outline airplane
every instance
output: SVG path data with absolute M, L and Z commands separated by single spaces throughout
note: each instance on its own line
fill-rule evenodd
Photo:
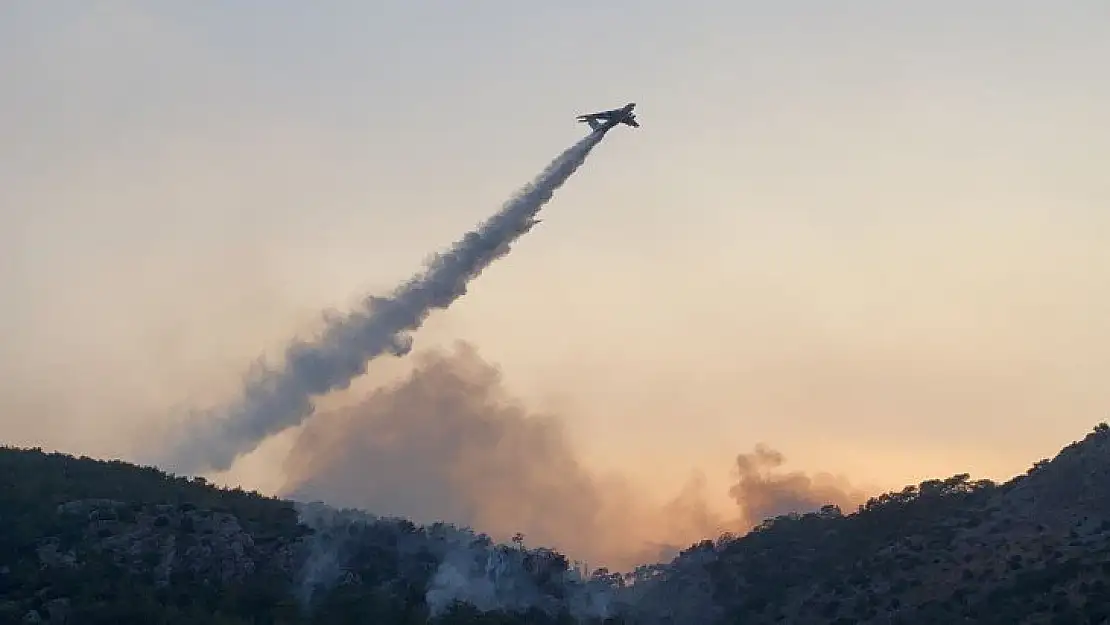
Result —
M 577 121 L 587 123 L 593 131 L 597 131 L 606 132 L 616 125 L 622 123 L 634 127 L 641 127 L 636 120 L 635 115 L 632 111 L 636 105 L 634 101 L 618 109 L 609 110 L 577 116 Z

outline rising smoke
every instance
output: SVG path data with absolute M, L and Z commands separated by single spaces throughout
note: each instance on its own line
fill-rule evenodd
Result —
M 670 500 L 656 503 L 627 479 L 600 476 L 583 462 L 556 416 L 532 413 L 503 389 L 499 372 L 467 344 L 459 344 L 452 352 L 417 353 L 412 373 L 394 384 L 376 390 L 358 404 L 315 416 L 300 433 L 284 467 L 289 480 L 281 495 L 304 501 L 316 500 L 430 523 L 441 520 L 473 527 L 504 542 L 520 531 L 531 545 L 551 546 L 591 566 L 627 571 L 640 564 L 669 560 L 677 551 L 701 539 L 714 537 L 726 531 L 743 533 L 766 518 L 786 512 L 815 510 L 826 504 L 852 506 L 866 497 L 835 477 L 781 472 L 783 456 L 763 446 L 737 457 L 735 485 L 731 491 L 738 507 L 722 511 L 709 505 L 704 483 L 696 479 Z
M 776 471 L 786 462 L 783 454 L 759 443 L 751 453 L 737 455 L 736 459 L 738 479 L 728 492 L 743 512 L 743 516 L 750 525 L 766 519 L 794 512 L 814 510 L 824 505 L 835 505 L 846 508 L 865 500 L 868 496 L 863 492 L 855 489 L 844 479 L 828 473 L 820 473 L 810 476 L 800 472 L 782 473 Z
M 494 261 L 509 253 L 511 244 L 535 225 L 536 214 L 578 168 L 605 134 L 595 131 L 561 154 L 528 185 L 519 191 L 500 211 L 445 252 L 432 257 L 425 270 L 397 289 L 390 297 L 368 296 L 361 308 L 344 317 L 330 318 L 322 335 L 312 342 L 297 340 L 286 349 L 285 360 L 279 369 L 260 364 L 248 374 L 241 397 L 233 404 L 213 413 L 196 416 L 174 435 L 167 464 L 171 470 L 189 473 L 227 470 L 238 457 L 255 449 L 264 439 L 303 422 L 314 411 L 313 398 L 348 387 L 352 380 L 365 373 L 369 361 L 384 354 L 405 355 L 411 350 L 412 339 L 408 333 L 420 327 L 432 310 L 445 309 L 466 293 L 466 286 Z

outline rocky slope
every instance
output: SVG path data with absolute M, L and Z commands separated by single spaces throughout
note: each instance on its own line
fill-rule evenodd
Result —
M 768 520 L 746 537 L 725 536 L 693 546 L 670 563 L 644 567 L 627 574 L 579 571 L 556 551 L 495 544 L 482 534 L 440 523 L 430 527 L 317 505 L 303 506 L 122 463 L 15 449 L 0 449 L 0 623 L 512 623 L 977 623 L 1098 624 L 1110 620 L 1110 428 L 1101 423 L 1090 435 L 1003 485 L 957 475 L 878 496 L 848 515 L 834 506 Z

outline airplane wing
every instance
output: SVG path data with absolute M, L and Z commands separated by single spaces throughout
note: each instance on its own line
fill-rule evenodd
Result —
M 613 110 L 604 111 L 582 115 L 577 118 L 581 121 L 585 121 L 589 119 L 609 119 L 621 112 L 618 108 Z

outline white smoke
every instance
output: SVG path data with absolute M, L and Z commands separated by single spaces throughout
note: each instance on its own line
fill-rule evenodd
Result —
M 426 600 L 433 617 L 441 614 L 455 601 L 468 603 L 484 612 L 495 610 L 524 610 L 535 605 L 539 595 L 528 577 L 517 570 L 506 551 L 493 549 L 467 548 L 453 551 L 439 565 L 426 594 Z
M 428 263 L 425 270 L 397 289 L 390 297 L 368 296 L 361 307 L 344 317 L 329 319 L 322 336 L 311 342 L 296 340 L 286 349 L 284 366 L 275 369 L 260 363 L 247 377 L 241 398 L 234 404 L 191 420 L 175 437 L 167 464 L 176 472 L 224 471 L 239 457 L 254 450 L 264 439 L 303 422 L 314 411 L 313 397 L 346 388 L 353 379 L 365 373 L 369 361 L 385 353 L 402 356 L 410 352 L 412 340 L 408 333 L 420 327 L 432 310 L 444 309 L 466 293 L 467 285 L 494 261 L 510 252 L 511 244 L 535 225 L 537 212 L 581 165 L 606 133 L 595 131 L 557 157 L 547 168 L 506 203 L 500 211 L 454 245 L 449 251 L 435 255 Z
M 511 547 L 480 540 L 472 540 L 466 543 L 457 542 L 440 562 L 425 594 L 425 600 L 432 618 L 444 615 L 457 603 L 468 604 L 480 612 L 502 611 L 519 613 L 537 609 L 549 615 L 564 612 L 579 621 L 590 619 L 603 619 L 614 615 L 617 604 L 616 589 L 599 578 L 588 577 L 577 567 L 571 567 L 567 561 L 552 551 L 544 549 L 528 550 L 521 545 Z
M 403 519 L 379 517 L 353 509 L 337 509 L 318 502 L 296 504 L 300 522 L 313 530 L 298 545 L 301 557 L 296 590 L 301 607 L 310 613 L 336 586 L 365 584 L 363 573 L 374 575 L 376 569 L 395 567 L 395 581 L 409 587 L 423 587 L 430 615 L 434 618 L 447 614 L 459 603 L 478 611 L 526 612 L 535 608 L 549 615 L 564 613 L 578 620 L 604 619 L 617 613 L 617 588 L 604 576 L 587 576 L 582 564 L 568 562 L 564 556 L 548 549 L 525 549 L 522 537 L 512 545 L 498 544 L 485 534 L 443 523 L 420 527 Z M 428 562 L 435 562 L 435 571 L 429 571 Z

